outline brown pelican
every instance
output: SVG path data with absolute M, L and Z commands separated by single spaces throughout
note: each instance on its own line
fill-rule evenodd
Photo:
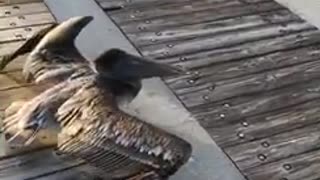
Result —
M 149 77 L 176 74 L 178 70 L 146 60 L 117 49 L 112 49 L 101 55 L 94 63 L 92 75 L 79 77 L 61 82 L 23 105 L 18 112 L 4 120 L 5 132 L 11 134 L 13 130 L 16 134 L 11 136 L 9 141 L 26 145 L 30 144 L 41 130 L 48 128 L 59 128 L 56 152 L 64 157 L 82 160 L 91 166 L 90 172 L 106 179 L 167 179 L 179 169 L 190 158 L 192 146 L 184 140 L 161 129 L 155 127 L 133 116 L 127 114 L 119 109 L 116 102 L 116 97 L 129 95 L 133 98 L 140 89 L 140 79 Z M 56 124 L 56 126 L 48 124 Z
M 38 83 L 45 80 L 58 80 L 58 82 L 68 77 L 75 72 L 81 72 L 82 69 L 88 67 L 87 62 L 75 46 L 75 39 L 81 31 L 89 22 L 93 20 L 93 17 L 89 16 L 80 16 L 78 17 L 73 17 L 63 22 L 59 25 L 55 24 L 40 31 L 31 37 L 14 52 L 13 53 L 3 57 L 0 62 L 0 69 L 2 69 L 15 58 L 20 55 L 27 53 L 31 51 L 27 58 L 23 69 L 23 73 L 27 81 L 35 80 Z

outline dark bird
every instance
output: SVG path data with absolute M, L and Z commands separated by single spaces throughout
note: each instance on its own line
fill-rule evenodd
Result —
M 128 96 L 135 97 L 141 88 L 141 79 L 157 76 L 164 76 L 179 73 L 179 71 L 171 67 L 146 60 L 117 49 L 113 49 L 106 52 L 94 61 L 93 74 L 89 76 L 82 76 L 65 81 L 53 87 L 26 103 L 13 115 L 5 119 L 4 124 L 5 132 L 13 134 L 8 142 L 26 145 L 30 144 L 41 130 L 59 127 L 56 152 L 61 157 L 83 160 L 90 165 L 90 172 L 106 179 L 157 179 L 162 180 L 167 179 L 177 171 L 189 159 L 192 149 L 190 144 L 184 140 L 172 134 L 166 132 L 120 110 L 116 101 L 117 97 Z
M 76 72 L 80 73 L 88 67 L 88 63 L 75 46 L 75 39 L 84 27 L 94 19 L 90 16 L 80 16 L 71 18 L 59 24 L 54 24 L 42 30 L 35 34 L 21 45 L 17 50 L 10 54 L 2 57 L 0 64 L 0 70 L 4 68 L 14 59 L 19 56 L 26 53 L 31 52 L 27 58 L 23 70 L 23 74 L 27 81 L 33 80 L 38 83 L 42 81 L 48 80 L 60 82 Z M 85 72 L 89 72 L 86 69 Z

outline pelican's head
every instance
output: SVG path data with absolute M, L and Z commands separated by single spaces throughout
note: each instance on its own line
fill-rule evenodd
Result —
M 180 74 L 185 71 L 163 64 L 157 63 L 153 61 L 148 60 L 139 56 L 133 55 L 119 49 L 110 49 L 102 54 L 94 61 L 94 65 L 93 70 L 100 76 L 109 79 L 116 80 L 112 83 L 118 83 L 118 91 L 120 86 L 121 87 L 128 89 L 135 97 L 141 88 L 141 80 L 143 79 L 161 76 L 167 76 Z

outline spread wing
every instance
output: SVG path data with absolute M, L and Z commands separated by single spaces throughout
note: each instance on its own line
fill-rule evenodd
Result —
M 25 42 L 20 45 L 13 53 L 3 56 L 0 59 L 0 70 L 2 70 L 13 60 L 19 56 L 30 52 L 34 49 L 44 36 L 51 30 L 58 25 L 56 24 L 50 24 L 50 25 L 42 29 L 34 34 L 29 38 L 27 38 Z
M 145 123 L 117 109 L 113 100 L 112 96 L 107 90 L 103 90 L 95 84 L 86 86 L 81 89 L 72 97 L 61 106 L 57 114 L 58 120 L 62 126 L 62 130 L 58 137 L 58 149 L 59 153 L 84 160 L 91 165 L 97 168 L 105 175 L 116 178 L 121 178 L 133 175 L 142 172 L 155 171 L 164 176 L 168 176 L 175 172 L 189 158 L 191 151 L 191 146 L 183 140 Z

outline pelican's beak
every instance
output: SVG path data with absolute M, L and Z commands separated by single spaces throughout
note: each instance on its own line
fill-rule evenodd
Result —
M 106 73 L 110 75 L 114 78 L 116 78 L 121 80 L 140 79 L 148 78 L 160 76 L 168 76 L 180 74 L 184 73 L 185 71 L 181 69 L 176 68 L 163 64 L 157 63 L 153 61 L 148 60 L 141 57 L 130 54 L 118 49 L 112 49 L 101 55 L 95 62 L 95 65 L 98 72 L 102 74 Z

